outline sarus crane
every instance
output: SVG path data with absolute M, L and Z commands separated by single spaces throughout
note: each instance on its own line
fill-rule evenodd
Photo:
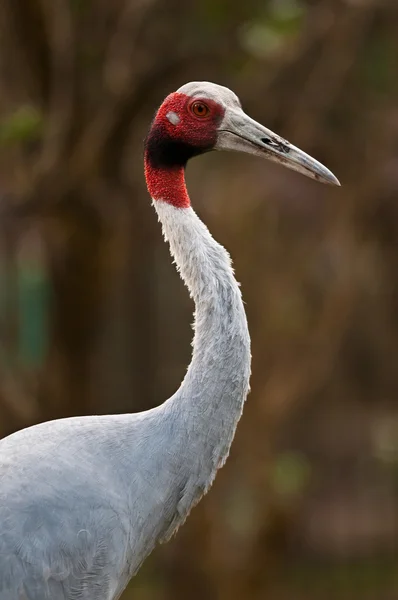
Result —
M 236 95 L 227 88 L 208 82 L 191 82 L 167 96 L 157 112 L 145 142 L 145 173 L 148 190 L 177 268 L 195 303 L 195 328 L 192 359 L 182 383 L 174 395 L 156 408 L 135 414 L 74 417 L 45 422 L 16 432 L 0 441 L 0 600 L 116 600 L 158 542 L 166 542 L 184 521 L 191 509 L 207 491 L 227 457 L 249 388 L 251 356 L 249 334 L 240 289 L 234 277 L 229 254 L 212 236 L 192 208 L 184 180 L 185 165 L 190 158 L 212 150 L 232 150 L 270 159 L 322 182 L 340 185 L 334 175 L 321 164 L 245 114 Z

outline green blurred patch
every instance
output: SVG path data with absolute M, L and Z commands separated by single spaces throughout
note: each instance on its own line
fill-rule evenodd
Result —
M 334 564 L 328 561 L 321 563 L 317 561 L 299 562 L 289 565 L 289 576 L 284 578 L 283 590 L 291 590 L 301 595 L 304 591 L 310 598 L 319 597 L 321 593 L 333 594 L 337 596 L 355 590 L 355 598 L 371 598 L 386 598 L 380 594 L 385 594 L 396 588 L 398 581 L 398 572 L 395 561 L 381 557 L 367 560 L 348 561 Z M 276 574 L 276 581 L 279 575 Z
M 0 144 L 4 146 L 9 146 L 14 144 L 32 141 L 39 139 L 43 128 L 43 116 L 34 106 L 26 105 L 17 108 L 13 113 L 4 118 L 0 122 Z
M 293 452 L 287 452 L 278 455 L 275 460 L 272 468 L 270 472 L 270 483 L 275 492 L 282 497 L 287 497 L 296 496 L 302 493 L 306 487 L 309 481 L 311 473 L 311 467 L 306 457 L 299 453 Z
M 298 0 L 275 0 L 268 4 L 261 18 L 252 20 L 242 28 L 241 39 L 242 44 L 249 53 L 259 58 L 265 58 L 282 51 L 287 44 L 299 33 L 306 11 L 303 3 Z
M 269 25 L 274 29 L 286 34 L 297 33 L 301 25 L 306 12 L 304 4 L 299 0 L 274 0 L 269 4 L 268 17 Z
M 220 0 L 216 1 L 212 0 L 203 0 L 198 6 L 198 10 L 200 15 L 202 19 L 207 25 L 214 26 L 222 24 L 225 19 L 228 15 L 231 8 L 230 4 L 224 0 Z
M 81 13 L 88 7 L 90 3 L 89 0 L 70 0 L 70 4 L 73 12 L 77 13 Z
M 49 325 L 48 320 L 49 316 L 50 288 L 49 282 L 44 269 L 39 266 L 26 265 L 19 269 L 18 276 L 18 354 L 20 363 L 28 368 L 33 368 L 41 366 L 46 358 L 49 334 Z
M 397 71 L 396 73 L 397 63 L 395 42 L 391 37 L 384 35 L 375 35 L 369 39 L 364 49 L 362 56 L 362 62 L 360 66 L 360 76 L 364 85 L 369 88 L 378 93 L 390 93 L 397 85 Z

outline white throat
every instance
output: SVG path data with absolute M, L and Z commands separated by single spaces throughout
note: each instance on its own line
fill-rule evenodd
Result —
M 178 270 L 195 302 L 195 317 L 192 361 L 177 394 L 179 404 L 182 396 L 190 416 L 189 420 L 198 428 L 198 419 L 204 419 L 207 440 L 211 439 L 218 449 L 215 454 L 219 464 L 223 463 L 227 455 L 249 388 L 251 358 L 248 328 L 239 286 L 234 277 L 229 254 L 211 235 L 208 229 L 191 208 L 177 208 L 163 201 L 154 201 L 154 205 L 162 224 L 164 236 L 170 245 L 170 250 Z M 225 442 L 223 446 L 219 446 L 219 439 Z

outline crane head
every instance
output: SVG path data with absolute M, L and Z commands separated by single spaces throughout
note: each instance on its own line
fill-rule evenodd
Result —
M 266 158 L 319 181 L 334 185 L 340 185 L 338 179 L 324 165 L 251 118 L 244 112 L 237 96 L 228 88 L 209 82 L 192 82 L 182 86 L 175 92 L 166 97 L 156 115 L 146 141 L 146 151 L 153 165 L 160 167 L 184 166 L 189 158 L 213 150 L 225 150 L 243 152 Z

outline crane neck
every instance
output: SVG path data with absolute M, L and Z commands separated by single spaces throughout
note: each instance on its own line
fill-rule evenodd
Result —
M 145 174 L 148 190 L 152 198 L 161 201 L 165 202 L 177 208 L 190 208 L 190 201 L 185 182 L 185 175 L 183 166 L 178 165 L 167 168 L 155 165 L 145 156 Z
M 182 208 L 183 202 L 169 201 L 173 194 L 169 191 L 165 199 L 152 199 L 177 268 L 195 303 L 195 316 L 192 360 L 180 388 L 165 404 L 165 410 L 172 410 L 174 415 L 180 417 L 186 431 L 188 444 L 196 443 L 196 455 L 207 464 L 207 480 L 211 481 L 217 469 L 226 459 L 249 388 L 251 355 L 248 328 L 239 286 L 235 279 L 229 254 L 211 235 L 209 231 L 190 206 Z M 147 187 L 154 193 L 170 181 L 172 176 L 169 172 L 162 182 L 157 182 L 155 188 L 150 180 Z M 177 193 L 181 193 L 181 172 L 174 172 Z

